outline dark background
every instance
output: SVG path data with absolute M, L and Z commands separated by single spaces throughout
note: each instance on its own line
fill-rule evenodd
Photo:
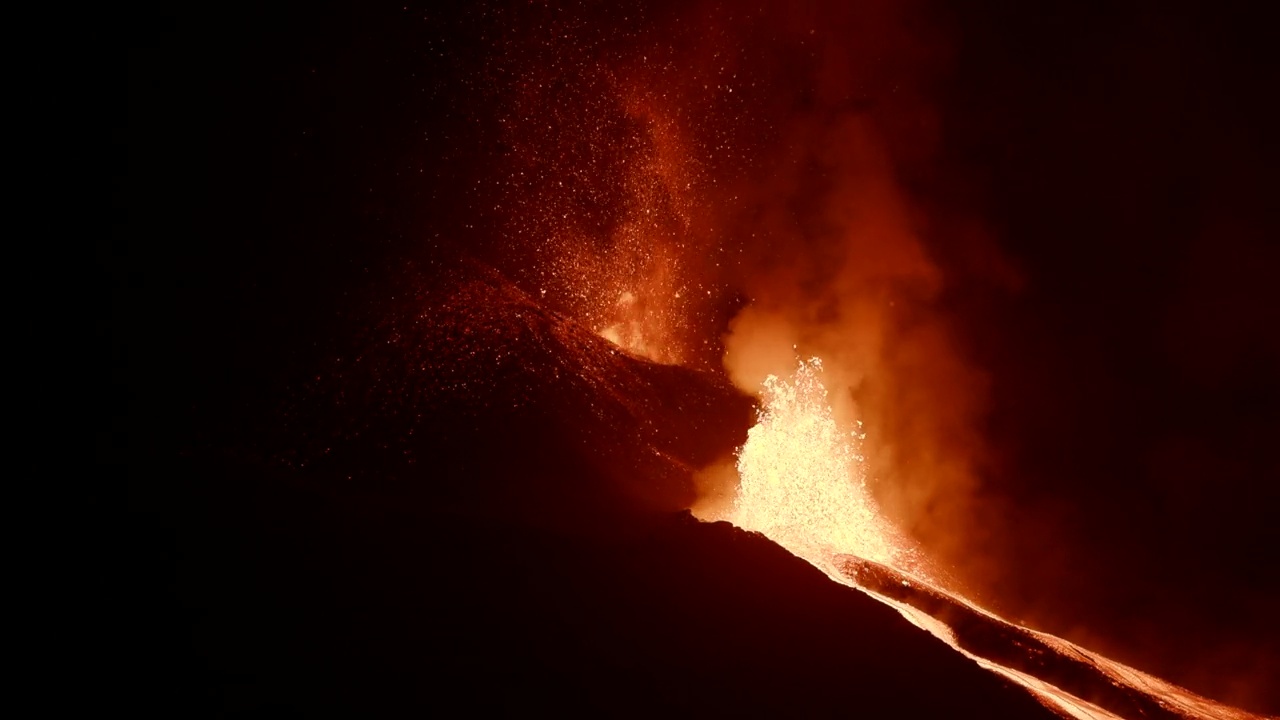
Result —
M 1274 101 L 1262 88 L 1273 83 L 1276 60 L 1255 13 L 1245 6 L 1187 7 L 1156 3 L 1009 5 L 978 10 L 963 20 L 957 83 L 946 104 L 958 165 L 988 181 L 987 214 L 1001 245 L 1026 274 L 1024 292 L 1015 302 L 973 317 L 969 338 L 994 377 L 995 409 L 990 430 L 997 446 L 1013 452 L 1007 489 L 1028 512 L 1022 522 L 1030 539 L 1037 524 L 1067 528 L 1058 557 L 1051 538 L 1021 544 L 1026 614 L 1121 658 L 1191 683 L 1213 673 L 1263 685 L 1275 675 L 1277 639 L 1270 609 L 1277 598 L 1275 505 L 1280 465 L 1273 450 L 1280 427 L 1280 301 L 1274 280 L 1280 261 L 1275 179 Z
M 1226 4 L 1183 8 L 1164 3 L 983 3 L 937 9 L 958 50 L 939 105 L 944 129 L 940 171 L 966 181 L 999 246 L 1023 275 L 1023 290 L 1006 303 L 957 300 L 967 348 L 994 379 L 989 435 L 1007 460 L 997 492 L 1012 499 L 1028 541 L 1009 551 L 1020 582 L 1001 590 L 1005 611 L 1217 696 L 1276 711 L 1265 679 L 1277 673 L 1277 503 L 1280 360 L 1276 182 L 1274 34 L 1257 10 Z M 381 304 L 380 293 L 407 259 L 425 265 L 465 250 L 484 258 L 496 229 L 482 183 L 500 169 L 484 64 L 502 20 L 485 9 L 439 11 L 415 7 L 304 3 L 139 13 L 129 37 L 128 104 L 113 138 L 125 170 L 116 178 L 113 240 L 100 251 L 113 288 L 98 331 L 114 357 L 110 391 L 128 413 L 108 417 L 99 444 L 102 463 L 127 466 L 140 616 L 164 625 L 157 651 L 188 660 L 195 679 L 203 667 L 189 652 L 184 628 L 198 624 L 201 606 L 181 580 L 200 569 L 191 552 L 213 532 L 191 458 L 234 455 L 270 429 L 269 412 Z

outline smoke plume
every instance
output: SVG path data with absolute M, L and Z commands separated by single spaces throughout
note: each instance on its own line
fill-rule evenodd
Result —
M 656 360 L 724 370 L 743 391 L 755 394 L 766 375 L 789 373 L 798 357 L 820 356 L 839 421 L 863 420 L 872 489 L 884 512 L 949 566 L 965 563 L 959 575 L 986 576 L 986 535 L 998 526 L 992 504 L 975 502 L 987 456 L 981 430 L 987 379 L 961 348 L 946 309 L 949 288 L 967 283 L 1009 284 L 1009 267 L 968 216 L 944 215 L 928 198 L 948 192 L 933 171 L 940 129 L 934 96 L 948 66 L 948 39 L 918 3 L 767 3 L 748 9 L 710 1 L 691 7 L 645 7 L 626 17 L 525 8 L 532 31 L 504 40 L 493 77 L 515 77 L 501 135 L 513 161 L 503 202 L 515 251 L 503 253 L 503 266 L 529 290 L 626 348 Z M 734 473 L 708 472 L 704 495 L 723 499 Z

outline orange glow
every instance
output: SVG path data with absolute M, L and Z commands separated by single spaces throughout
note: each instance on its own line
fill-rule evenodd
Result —
M 654 338 L 662 335 L 661 328 L 655 328 L 651 318 L 646 318 L 638 308 L 639 304 L 634 294 L 624 290 L 618 301 L 615 313 L 622 318 L 598 331 L 600 336 L 631 353 L 657 362 L 670 363 L 676 362 L 676 358 L 669 353 L 666 347 Z
M 678 342 L 672 331 L 673 310 L 668 304 L 660 301 L 664 297 L 662 275 L 660 274 L 641 283 L 641 294 L 628 290 L 622 290 L 612 307 L 601 311 L 603 327 L 597 327 L 597 334 L 631 353 L 653 361 L 668 364 L 679 364 L 682 359 Z
M 682 276 L 680 250 L 691 229 L 690 207 L 694 204 L 693 191 L 697 178 L 696 165 L 680 130 L 662 102 L 636 86 L 621 91 L 620 106 L 640 131 L 642 149 L 622 173 L 630 209 L 613 231 L 601 276 L 596 280 L 606 292 L 595 315 L 601 319 L 596 333 L 630 352 L 660 363 L 677 364 L 684 360 L 679 329 L 688 318 L 689 278 Z M 609 308 L 610 294 L 618 299 Z

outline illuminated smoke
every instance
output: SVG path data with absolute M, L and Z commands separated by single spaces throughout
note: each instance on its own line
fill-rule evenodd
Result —
M 929 167 L 937 141 L 937 123 L 928 92 L 947 51 L 914 4 L 766 4 L 732 13 L 711 2 L 676 12 L 640 7 L 621 16 L 535 7 L 522 9 L 526 32 L 505 35 L 493 73 L 510 94 L 498 127 L 510 170 L 501 181 L 501 216 L 510 246 L 499 265 L 531 294 L 630 352 L 661 362 L 726 371 L 742 390 L 755 395 L 766 376 L 791 377 L 796 355 L 821 357 L 833 418 L 843 425 L 866 422 L 866 488 L 888 518 L 951 565 L 965 564 L 978 575 L 995 554 L 984 543 L 998 523 L 974 502 L 984 451 L 980 428 L 986 380 L 958 351 L 939 301 L 951 278 L 931 250 L 952 237 L 904 187 Z M 704 498 L 730 495 L 736 472 L 705 473 Z M 999 258 L 989 246 L 983 258 Z

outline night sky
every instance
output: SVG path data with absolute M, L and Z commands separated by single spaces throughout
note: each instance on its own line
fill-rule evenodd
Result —
M 950 281 L 932 302 L 988 385 L 976 428 L 989 447 L 981 491 L 1003 519 L 982 546 L 988 570 L 970 579 L 976 593 L 1011 618 L 1062 635 L 1217 698 L 1276 713 L 1280 702 L 1265 680 L 1280 675 L 1278 489 L 1280 478 L 1280 308 L 1274 31 L 1259 11 L 1234 3 L 985 2 L 911 5 L 907 23 L 941 49 L 911 81 L 933 112 L 930 151 L 913 154 L 918 136 L 899 121 L 885 133 L 908 196 L 955 232 L 939 232 L 924 245 Z M 124 164 L 114 183 L 116 222 L 105 262 L 113 290 L 100 334 L 113 350 L 115 409 L 99 442 L 101 463 L 127 466 L 140 621 L 157 626 L 157 653 L 190 659 L 186 630 L 201 623 L 201 601 L 187 590 L 225 529 L 206 506 L 211 487 L 263 446 L 289 445 L 275 414 L 389 306 L 407 266 L 428 277 L 467 254 L 518 277 L 528 247 L 512 235 L 509 174 L 522 140 L 503 125 L 540 56 L 523 43 L 564 16 L 616 57 L 640 51 L 685 11 L 658 3 L 624 18 L 606 8 L 493 2 L 462 9 L 347 3 L 218 4 L 137 17 L 129 41 L 127 113 L 114 134 Z M 786 59 L 766 44 L 740 49 L 744 68 L 770 68 L 767 89 L 787 86 Z M 731 277 L 715 289 L 724 306 L 699 320 L 716 339 L 736 304 Z M 738 22 L 727 2 L 688 14 L 706 27 Z M 773 110 L 722 102 L 716 113 L 768 116 Z M 725 142 L 747 150 L 768 145 L 765 131 Z M 191 687 L 201 687 L 199 660 L 178 661 Z M 897 111 L 871 91 L 848 102 Z

